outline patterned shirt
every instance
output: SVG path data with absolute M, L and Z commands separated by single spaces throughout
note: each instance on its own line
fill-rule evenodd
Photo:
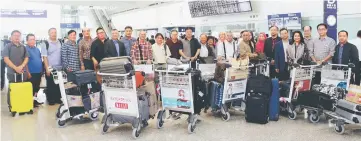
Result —
M 152 60 L 153 58 L 152 51 L 152 47 L 151 43 L 150 43 L 147 41 L 143 42 L 139 42 L 137 41 L 133 46 L 131 49 L 131 56 L 132 60 L 141 60 L 139 46 L 141 49 L 143 57 L 142 59 L 145 60 L 149 60 L 147 59 Z
M 329 55 L 333 56 L 334 55 L 336 43 L 335 42 L 332 38 L 328 37 L 324 37 L 326 38 L 318 38 L 313 40 L 314 46 L 310 48 L 309 48 L 311 57 L 312 56 L 314 56 L 317 61 L 321 60 L 325 58 Z
M 91 44 L 93 40 L 91 39 L 86 40 L 85 38 L 81 40 L 80 40 L 78 45 L 79 47 L 79 53 L 83 58 L 84 59 L 90 60 L 90 56 Z
M 71 71 L 76 71 L 80 70 L 80 64 L 78 48 L 75 43 L 75 42 L 73 43 L 72 41 L 68 40 L 67 42 L 62 45 L 61 52 L 61 56 L 63 68 L 67 69 L 71 69 Z

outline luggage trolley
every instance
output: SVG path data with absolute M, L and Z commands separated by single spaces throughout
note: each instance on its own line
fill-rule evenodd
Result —
M 104 92 L 103 99 L 103 103 L 105 108 L 104 111 L 105 113 L 102 120 L 102 126 L 101 130 L 103 134 L 108 131 L 109 127 L 115 127 L 125 123 L 131 123 L 133 129 L 132 134 L 133 138 L 139 137 L 142 128 L 146 126 L 143 122 L 139 109 L 141 109 L 139 102 L 143 98 L 137 95 L 136 83 L 135 76 L 133 70 L 129 73 L 124 74 L 102 73 L 97 73 L 102 76 L 102 87 Z
M 72 114 L 72 111 L 71 106 L 80 107 L 78 106 L 83 106 L 83 102 L 78 105 L 69 105 L 69 101 L 73 100 L 80 101 L 82 100 L 82 96 L 74 97 L 70 95 L 67 95 L 65 89 L 65 84 L 67 81 L 67 74 L 60 69 L 53 68 L 55 69 L 51 69 L 51 72 L 53 76 L 54 82 L 55 84 L 59 84 L 62 100 L 63 104 L 61 104 L 58 108 L 56 113 L 57 121 L 57 125 L 60 127 L 64 127 L 66 123 L 67 122 L 74 119 L 83 120 L 84 116 L 88 116 L 92 121 L 97 120 L 98 118 L 99 113 L 98 112 L 100 104 L 99 102 L 100 100 L 100 92 L 92 93 L 90 97 L 91 101 L 91 110 L 80 113 Z M 77 88 L 78 90 L 79 92 L 79 88 Z
M 258 73 L 262 74 L 268 77 L 269 77 L 270 71 L 270 64 L 268 60 L 261 60 L 263 61 L 259 61 L 259 63 L 257 63 L 253 66 L 255 66 L 256 75 L 258 75 Z
M 203 81 L 205 84 L 204 90 L 202 91 L 204 95 L 205 102 L 206 102 L 204 106 L 204 113 L 207 113 L 208 109 L 211 107 L 210 98 L 210 94 L 209 85 L 210 81 L 214 78 L 214 74 L 216 66 L 216 64 L 199 64 L 198 68 L 201 72 L 201 76 Z
M 321 69 L 321 84 L 332 85 L 348 90 L 348 88 L 350 84 L 351 74 L 351 70 L 354 65 L 352 64 L 347 65 L 337 64 L 325 64 Z M 320 116 L 323 114 L 325 110 L 321 108 L 307 107 L 306 110 L 307 108 L 308 119 L 313 123 L 317 123 L 320 119 L 319 115 Z M 335 99 L 332 111 L 334 111 L 336 106 L 336 103 L 338 99 L 343 99 L 343 96 L 342 96 L 331 97 L 334 101 Z
M 290 75 L 291 75 L 288 96 L 284 97 L 280 96 L 280 103 L 285 103 L 283 104 L 285 105 L 281 104 L 281 110 L 283 111 L 287 111 L 288 113 L 288 118 L 294 120 L 295 120 L 297 116 L 297 112 L 295 111 L 296 107 L 292 102 L 297 101 L 298 95 L 299 92 L 306 91 L 311 89 L 311 83 L 313 76 L 313 68 L 319 66 L 317 65 L 302 65 L 294 64 L 292 67 Z M 283 83 L 288 83 L 286 82 L 280 82 L 283 86 L 287 86 L 287 84 L 282 84 Z
M 161 88 L 162 108 L 158 113 L 156 125 L 159 130 L 163 127 L 165 115 L 166 110 L 172 110 L 172 112 L 185 113 L 189 115 L 188 120 L 188 133 L 193 133 L 196 127 L 197 117 L 194 112 L 193 96 L 192 79 L 192 74 L 191 69 L 176 71 L 171 71 L 169 65 L 167 70 L 154 69 L 157 72 L 159 72 L 159 83 Z
M 247 66 L 234 67 L 226 68 L 225 75 L 225 79 L 222 94 L 222 101 L 220 106 L 219 104 L 221 115 L 222 113 L 222 118 L 224 121 L 228 121 L 230 119 L 230 115 L 229 110 L 233 101 L 240 100 L 242 101 L 240 102 L 244 102 L 245 98 L 246 88 L 247 81 L 250 69 L 249 68 L 255 67 L 253 66 L 255 65 L 251 64 Z M 228 79 L 230 75 L 230 71 L 234 71 L 232 73 L 240 74 L 244 76 L 244 77 L 240 79 L 236 79 L 231 76 L 231 79 Z

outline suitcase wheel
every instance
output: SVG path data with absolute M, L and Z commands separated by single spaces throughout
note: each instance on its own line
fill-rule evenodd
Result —
M 336 133 L 340 134 L 340 135 L 344 133 L 345 129 L 344 125 L 335 125 L 335 128 L 334 129 Z
M 222 114 L 222 118 L 224 121 L 228 121 L 230 118 L 230 113 L 228 112 L 224 113 L 226 114 Z
M 33 114 L 33 110 L 31 110 L 27 113 L 29 114 Z
M 138 127 L 137 128 L 133 128 L 132 135 L 134 139 L 138 138 L 140 134 L 141 124 L 142 123 L 138 123 Z
M 16 116 L 16 112 L 11 112 L 12 117 L 15 117 Z
M 97 112 L 93 112 L 89 114 L 91 115 L 89 116 L 92 121 L 93 119 L 93 121 L 98 119 L 98 117 L 99 113 Z

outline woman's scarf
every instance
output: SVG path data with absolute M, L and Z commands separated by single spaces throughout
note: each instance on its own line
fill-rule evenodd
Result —
M 256 53 L 263 53 L 264 52 L 264 48 L 265 40 L 261 41 L 262 40 L 258 40 L 256 44 Z M 267 36 L 263 33 L 259 33 L 261 34 L 259 35 L 263 34 L 264 38 L 265 37 Z

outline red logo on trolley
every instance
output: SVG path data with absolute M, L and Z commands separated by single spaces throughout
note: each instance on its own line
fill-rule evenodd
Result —
M 128 109 L 128 104 L 126 103 L 120 103 L 116 102 L 115 105 L 116 108 L 123 109 Z

